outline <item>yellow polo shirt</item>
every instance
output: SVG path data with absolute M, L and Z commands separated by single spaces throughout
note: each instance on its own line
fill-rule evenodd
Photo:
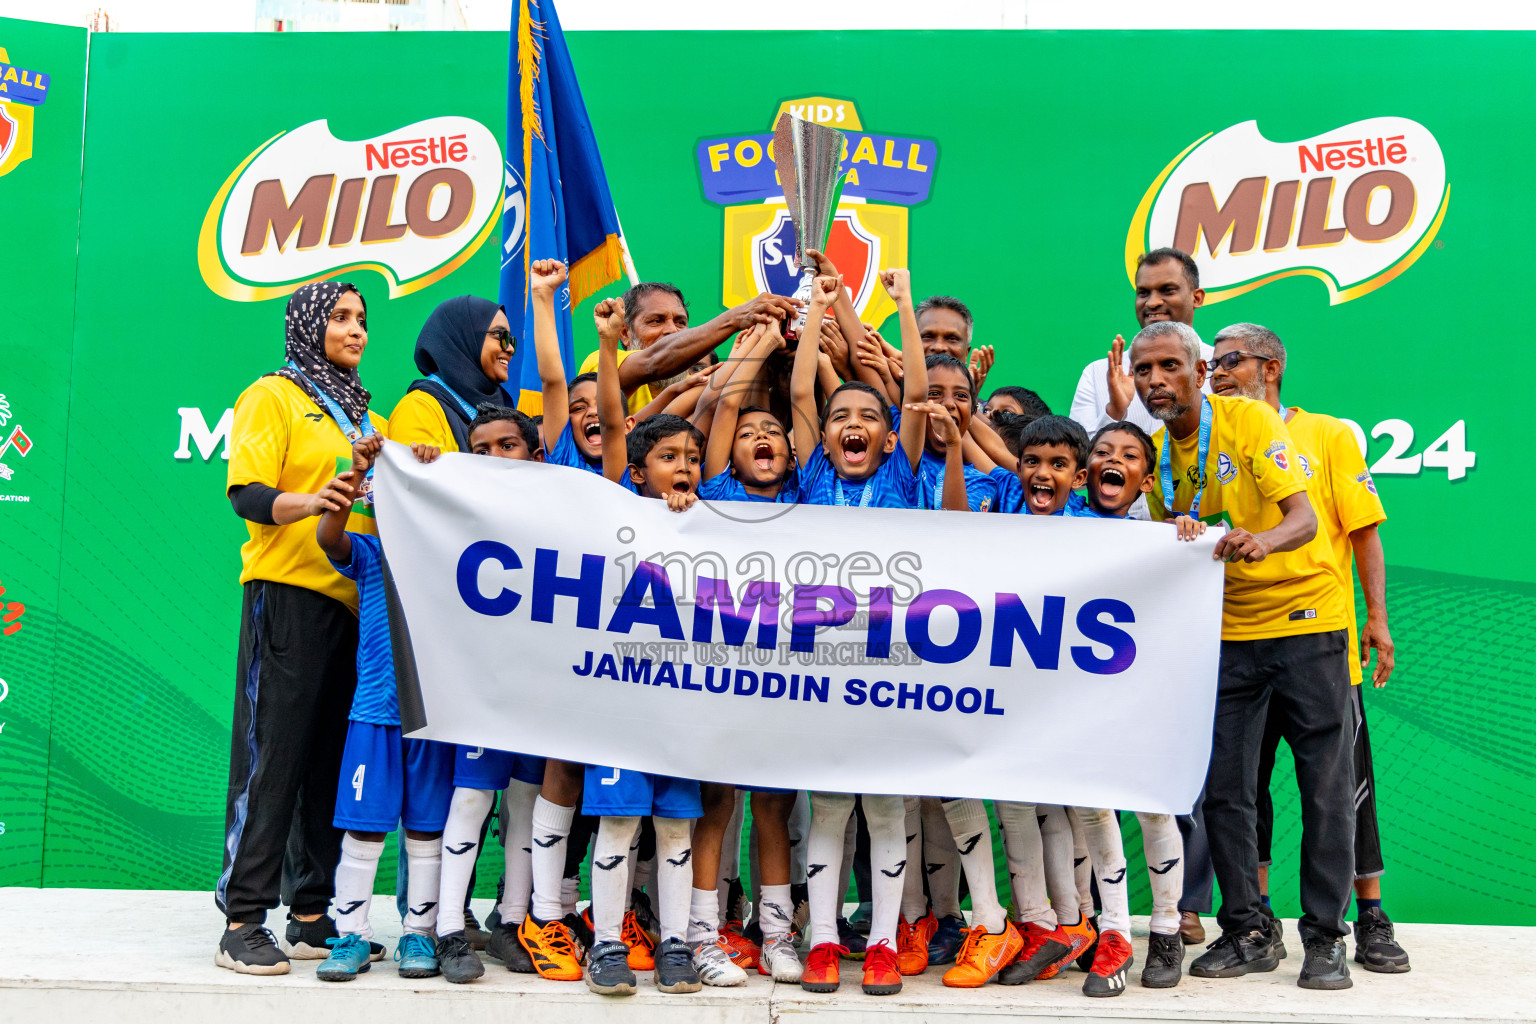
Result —
M 446 452 L 460 451 L 441 403 L 428 392 L 417 390 L 407 392 L 396 405 L 389 419 L 387 436 L 392 440 L 408 445 L 415 443 L 433 445 Z
M 1212 433 L 1204 467 L 1196 467 L 1199 431 L 1170 444 L 1174 485 L 1173 514 L 1165 509 L 1160 461 L 1152 473 L 1154 488 L 1147 502 L 1154 519 L 1162 520 L 1188 511 L 1196 492 L 1203 486 L 1199 517 L 1208 522 L 1222 521 L 1255 534 L 1275 527 L 1283 518 L 1278 501 L 1308 489 L 1293 440 L 1276 412 L 1265 403 L 1244 398 L 1212 395 Z M 1222 634 L 1223 640 L 1250 640 L 1346 629 L 1346 603 L 1330 550 L 1326 530 L 1320 526 L 1316 537 L 1296 551 L 1270 554 L 1262 563 L 1227 562 Z M 1163 427 L 1152 438 L 1160 456 L 1167 429 Z
M 1292 407 L 1286 426 L 1301 456 L 1301 464 L 1319 520 L 1319 530 L 1328 532 L 1328 545 L 1344 595 L 1349 636 L 1349 658 L 1351 683 L 1358 686 L 1361 681 L 1353 575 L 1353 553 L 1350 535 L 1353 531 L 1386 521 L 1385 511 L 1355 439 L 1348 427 L 1336 418 Z
M 313 402 L 299 386 L 283 377 L 264 376 L 248 387 L 236 401 L 230 438 L 227 489 L 244 484 L 261 483 L 285 492 L 314 493 L 352 464 L 352 446 L 333 419 Z M 242 567 L 240 581 L 263 580 L 304 587 L 344 603 L 356 614 L 358 602 L 355 584 L 335 571 L 316 541 L 316 518 L 310 517 L 288 525 L 272 526 L 246 521 L 249 537 L 241 549 Z M 347 530 L 367 534 L 376 534 L 372 508 L 357 504 L 348 518 Z M 387 421 L 369 412 L 374 429 L 387 435 Z

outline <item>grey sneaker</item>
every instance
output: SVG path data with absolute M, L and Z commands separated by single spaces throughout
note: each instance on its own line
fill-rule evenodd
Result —
M 1178 985 L 1182 977 L 1182 966 L 1184 955 L 1184 947 L 1179 933 L 1162 934 L 1153 932 L 1149 936 L 1147 960 L 1140 978 L 1141 986 L 1151 988 L 1172 988 Z
M 667 993 L 690 993 L 699 991 L 702 986 L 698 972 L 694 969 L 692 951 L 682 939 L 667 938 L 660 943 L 655 952 L 655 982 L 658 990 Z
M 503 962 L 508 970 L 515 973 L 536 973 L 531 957 L 518 938 L 519 924 L 503 923 L 498 920 L 497 927 L 491 933 L 486 949 L 488 955 Z
M 278 946 L 271 932 L 260 924 L 248 923 L 234 929 L 226 928 L 220 940 L 214 961 L 216 965 L 242 974 L 261 975 L 278 975 L 290 973 L 290 961 Z
M 588 953 L 584 978 L 589 989 L 600 995 L 633 995 L 636 990 L 636 979 L 627 962 L 628 949 L 623 942 L 598 942 Z
M 1302 988 L 1322 990 L 1340 990 L 1352 987 L 1343 939 L 1309 938 L 1304 941 L 1304 961 L 1297 983 Z
M 1405 973 L 1411 970 L 1408 954 L 1395 940 L 1394 926 L 1384 911 L 1374 906 L 1358 914 L 1354 929 L 1356 942 L 1354 960 L 1367 970 L 1378 973 Z
M 452 984 L 465 984 L 480 978 L 484 973 L 484 964 L 469 944 L 463 933 L 452 933 L 439 939 L 437 946 L 438 966 L 442 976 Z

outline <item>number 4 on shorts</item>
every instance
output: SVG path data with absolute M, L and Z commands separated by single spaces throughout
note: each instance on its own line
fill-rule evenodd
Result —
M 366 768 L 366 764 L 360 764 L 357 768 L 351 780 L 351 784 L 355 791 L 355 800 L 361 802 Z

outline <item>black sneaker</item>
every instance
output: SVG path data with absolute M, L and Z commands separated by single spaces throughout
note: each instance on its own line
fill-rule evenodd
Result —
M 794 909 L 792 921 L 792 935 L 797 935 L 806 930 L 809 920 L 808 883 L 791 883 L 791 898 Z
M 300 921 L 289 914 L 285 931 L 285 950 L 291 959 L 322 960 L 329 958 L 331 950 L 328 940 L 340 938 L 333 919 L 324 914 L 312 921 Z M 370 962 L 377 962 L 383 959 L 386 949 L 381 943 L 369 941 Z
M 636 923 L 651 941 L 652 947 L 660 943 L 659 924 L 649 894 L 643 890 L 633 889 L 631 895 L 631 908 L 635 915 Z
M 867 937 L 871 926 L 872 916 L 872 902 L 859 902 L 854 911 L 847 919 L 852 929 L 862 936 Z
M 1304 941 L 1304 960 L 1297 983 L 1301 988 L 1324 990 L 1335 990 L 1348 989 L 1352 986 L 1343 939 L 1311 938 Z
M 1001 985 L 1020 985 L 1033 981 L 1045 970 L 1061 962 L 1070 952 L 1070 946 L 1051 937 L 1056 931 L 1047 931 L 1039 924 L 1029 923 L 1020 929 L 1025 945 L 1016 959 L 998 973 L 996 980 Z
M 488 955 L 503 962 L 508 970 L 515 973 L 536 973 L 531 957 L 518 939 L 519 925 L 498 922 L 498 926 L 491 934 L 486 950 Z
M 1079 970 L 1086 972 L 1090 971 L 1097 952 L 1099 937 L 1099 915 L 1093 915 L 1088 919 L 1093 928 L 1095 939 L 1077 958 L 1075 963 Z
M 842 959 L 861 960 L 865 958 L 867 947 L 867 938 L 855 930 L 854 926 L 845 918 L 839 917 L 837 924 L 838 934 L 838 943 L 848 951 L 842 954 Z
M 465 984 L 480 978 L 484 973 L 484 964 L 471 946 L 463 933 L 453 933 L 439 939 L 437 947 L 439 969 L 445 980 L 455 984 Z
M 248 923 L 233 929 L 226 928 L 220 940 L 214 961 L 216 965 L 242 974 L 261 975 L 278 975 L 290 973 L 290 960 L 278 946 L 271 932 L 260 924 Z
M 1147 960 L 1140 978 L 1141 986 L 1149 988 L 1175 988 L 1181 980 L 1184 949 L 1181 937 L 1176 932 L 1169 934 L 1150 933 L 1148 945 Z
M 499 895 L 497 904 L 487 916 L 482 924 L 482 928 L 489 935 L 493 937 L 497 929 L 501 926 L 502 919 L 499 909 L 501 898 Z M 489 938 L 486 943 L 489 944 Z
M 575 953 L 578 960 L 594 947 L 594 935 L 591 927 L 583 915 L 575 913 L 564 915 L 563 922 L 569 930 L 575 944 Z
M 1190 966 L 1190 976 L 1205 978 L 1233 978 L 1256 972 L 1270 972 L 1277 969 L 1278 961 L 1272 954 L 1268 931 L 1256 929 L 1246 934 L 1225 933 L 1208 947 Z
M 487 931 L 483 929 L 468 906 L 466 906 L 464 912 L 464 936 L 471 947 L 476 950 L 483 950 L 488 943 L 489 935 Z
M 1378 973 L 1405 973 L 1411 970 L 1408 954 L 1395 940 L 1394 926 L 1383 910 L 1377 906 L 1358 913 L 1354 931 L 1356 940 L 1354 960 L 1367 970 Z
M 602 995 L 633 995 L 636 990 L 636 978 L 627 961 L 629 948 L 622 942 L 611 941 L 600 943 L 592 947 L 587 958 L 584 976 L 588 988 L 595 993 Z
M 1283 922 L 1277 917 L 1270 917 L 1269 936 L 1271 955 L 1278 960 L 1288 959 L 1288 953 L 1283 940 Z
M 658 990 L 665 993 L 690 993 L 699 991 L 702 986 L 699 976 L 692 963 L 692 952 L 683 940 L 675 938 L 666 938 L 657 946 L 654 954 L 655 962 L 654 979 Z
M 745 920 L 750 909 L 750 904 L 745 895 L 745 891 L 740 878 L 728 879 L 728 888 L 725 918 L 729 920 L 741 921 Z

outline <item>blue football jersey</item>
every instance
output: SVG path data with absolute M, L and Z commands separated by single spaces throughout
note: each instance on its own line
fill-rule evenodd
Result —
M 348 532 L 351 543 L 351 561 L 348 566 L 330 562 L 339 574 L 356 582 L 359 599 L 359 640 L 357 652 L 357 685 L 349 720 L 380 725 L 399 725 L 400 721 L 382 573 L 382 549 L 379 537 Z
M 946 466 L 944 458 L 929 451 L 925 448 L 917 472 L 919 483 L 919 508 L 938 510 L 943 508 L 942 491 Z M 996 511 L 998 502 L 998 485 L 990 476 L 969 464 L 964 464 L 964 470 L 969 509 L 978 512 Z
M 728 469 L 707 480 L 701 481 L 697 490 L 699 497 L 706 500 L 723 500 L 774 503 L 795 503 L 799 500 L 797 476 L 792 470 L 785 478 L 776 497 L 768 498 L 748 493 L 732 471 Z
M 911 509 L 919 506 L 918 477 L 904 451 L 899 447 L 887 456 L 872 476 L 861 482 L 844 481 L 838 477 L 822 445 L 818 444 L 808 464 L 800 471 L 799 502 L 816 505 Z
M 602 471 L 601 457 L 595 461 L 588 460 L 577 445 L 570 422 L 568 420 L 552 451 L 546 452 L 545 460 L 547 463 L 581 469 L 601 475 Z
M 1030 514 L 1024 499 L 1024 487 L 1017 474 L 1002 467 L 995 467 L 988 475 L 998 487 L 998 497 L 997 510 L 1004 513 L 1021 514 Z M 1067 503 L 1053 514 L 1059 516 L 1079 516 L 1086 507 L 1086 501 L 1082 495 L 1074 491 L 1069 496 Z

